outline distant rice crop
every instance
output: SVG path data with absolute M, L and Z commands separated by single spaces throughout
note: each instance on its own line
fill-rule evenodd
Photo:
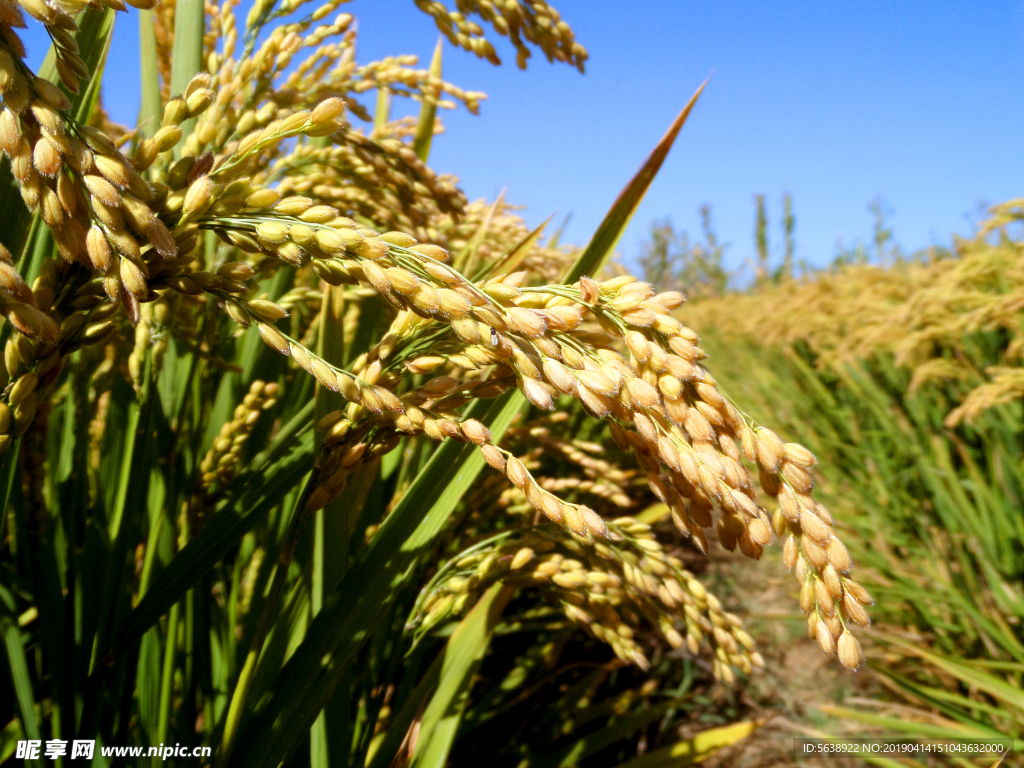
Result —
M 869 664 L 903 702 L 878 699 L 868 708 L 832 708 L 828 711 L 892 733 L 987 737 L 1024 735 L 1024 700 L 1021 696 L 1021 673 L 1024 668 L 1024 430 L 1021 419 L 1021 332 L 1024 327 L 1024 244 L 1019 233 L 1024 211 L 1019 200 L 996 206 L 974 237 L 957 241 L 951 258 L 878 265 L 845 266 L 687 307 L 679 315 L 693 325 L 714 330 L 706 341 L 724 389 L 755 414 L 775 413 L 785 431 L 809 445 L 822 460 L 822 497 L 839 513 L 853 557 L 864 567 L 864 582 L 879 596 L 878 627 L 867 650 Z

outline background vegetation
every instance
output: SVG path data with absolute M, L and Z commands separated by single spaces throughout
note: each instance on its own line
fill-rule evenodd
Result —
M 932 248 L 906 257 L 892 244 L 881 203 L 875 201 L 874 249 L 842 250 L 831 268 L 790 277 L 785 265 L 744 293 L 721 294 L 685 307 L 680 316 L 705 331 L 704 343 L 716 364 L 721 388 L 754 414 L 771 413 L 783 425 L 782 432 L 808 445 L 821 460 L 822 497 L 852 531 L 851 551 L 878 603 L 866 653 L 876 686 L 871 696 L 852 697 L 842 706 L 824 706 L 822 712 L 855 722 L 854 733 L 868 727 L 924 735 L 1021 735 L 1021 680 L 1024 499 L 1021 412 L 1021 225 L 1023 209 L 1020 200 L 996 206 L 972 239 L 956 239 L 952 249 Z M 703 256 L 695 248 L 687 258 Z

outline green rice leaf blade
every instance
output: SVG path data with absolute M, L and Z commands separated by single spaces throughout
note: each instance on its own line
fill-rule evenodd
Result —
M 324 601 L 323 609 L 313 622 L 307 636 L 282 671 L 244 730 L 230 765 L 263 768 L 275 765 L 295 748 L 329 698 L 342 675 L 372 633 L 375 617 L 386 608 L 409 578 L 419 558 L 427 551 L 465 492 L 483 469 L 484 460 L 475 447 L 448 442 L 438 449 L 340 583 Z M 525 403 L 519 392 L 511 392 L 489 403 L 479 402 L 470 412 L 489 426 L 497 441 Z
M 426 163 L 428 159 L 434 134 L 437 108 L 436 99 L 440 97 L 440 90 L 435 87 L 434 92 L 435 100 L 424 100 L 421 105 L 416 131 L 413 142 L 413 151 L 422 162 Z M 433 54 L 429 71 L 431 78 L 436 81 L 440 81 L 442 75 L 443 37 L 439 37 Z
M 514 592 L 513 588 L 494 583 L 481 598 L 448 640 L 438 687 L 423 715 L 419 730 L 423 736 L 417 742 L 410 765 L 414 768 L 442 768 L 446 765 L 475 675 L 501 613 Z
M 142 94 L 139 121 L 142 135 L 152 137 L 160 127 L 162 111 L 160 87 L 158 70 L 156 37 L 151 10 L 139 10 L 139 27 L 140 61 Z
M 35 709 L 35 696 L 32 686 L 25 651 L 17 618 L 13 613 L 14 603 L 13 597 L 6 587 L 0 586 L 0 626 L 10 677 L 13 684 L 22 726 L 23 733 L 30 739 L 40 739 L 40 731 Z M 37 767 L 41 761 L 31 761 Z
M 412 723 L 423 710 L 424 701 L 437 685 L 445 659 L 446 651 L 441 651 L 435 658 L 426 672 L 406 698 L 389 724 L 385 737 L 367 757 L 366 768 L 388 768 L 402 745 Z
M 575 741 L 554 754 L 538 759 L 530 764 L 539 768 L 570 768 L 578 763 L 617 742 L 630 737 L 638 731 L 659 719 L 670 709 L 678 705 L 679 701 L 673 699 L 642 710 L 617 720 L 610 721 L 606 726 L 598 729 Z
M 175 9 L 175 24 L 171 71 L 170 92 L 172 96 L 183 94 L 192 78 L 203 69 L 203 42 L 206 26 L 205 7 L 204 0 L 179 0 Z M 184 135 L 189 135 L 195 123 L 195 118 L 184 121 L 181 127 Z M 176 157 L 180 152 L 181 144 L 175 149 Z
M 313 448 L 313 436 L 310 423 L 313 407 L 311 402 L 284 427 L 269 447 L 255 459 L 249 469 L 238 477 L 233 485 L 234 491 L 217 509 L 197 536 L 186 545 L 156 579 L 122 626 L 114 642 L 115 652 L 121 652 L 133 643 L 219 561 L 270 508 L 280 503 L 284 496 L 296 487 L 308 472 Z
M 622 190 L 596 231 L 587 247 L 563 279 L 566 284 L 574 283 L 584 276 L 597 275 L 607 262 L 665 159 L 694 106 L 706 85 L 705 81 L 678 115 L 666 133 L 661 139 L 633 177 Z
M 81 56 L 93 75 L 86 86 L 72 101 L 72 112 L 80 123 L 85 123 L 90 119 L 99 99 L 102 80 L 113 34 L 116 15 L 114 9 L 106 8 L 101 11 L 87 9 L 79 23 L 80 30 L 77 37 Z
M 897 638 L 886 636 L 888 641 L 908 649 L 916 655 L 946 672 L 962 680 L 966 685 L 978 688 L 1019 711 L 1024 713 L 1024 690 L 1008 683 L 995 676 L 954 660 L 929 651 Z
M 921 738 L 940 738 L 951 739 L 974 738 L 987 738 L 991 735 L 980 729 L 976 730 L 963 726 L 946 726 L 928 723 L 910 721 L 903 718 L 882 716 L 848 708 L 832 706 L 819 706 L 821 710 L 827 714 L 852 720 Z M 1024 743 L 1017 741 L 1014 749 L 1020 749 Z

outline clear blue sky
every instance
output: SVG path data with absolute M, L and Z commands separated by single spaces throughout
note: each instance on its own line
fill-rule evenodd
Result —
M 752 255 L 753 194 L 768 196 L 773 250 L 780 246 L 781 195 L 786 190 L 795 197 L 797 256 L 818 265 L 834 257 L 837 242 L 870 238 L 872 219 L 866 204 L 880 194 L 893 209 L 892 226 L 904 249 L 948 243 L 952 232 L 969 233 L 980 201 L 995 202 L 1024 195 L 1024 2 L 690 2 L 682 0 L 552 0 L 590 53 L 586 76 L 535 54 L 526 73 L 516 69 L 509 45 L 497 46 L 506 63 L 498 69 L 448 45 L 444 77 L 467 89 L 488 92 L 479 117 L 444 112 L 447 133 L 435 140 L 432 165 L 459 176 L 469 196 L 492 198 L 506 186 L 509 200 L 526 205 L 529 223 L 538 223 L 554 211 L 573 214 L 566 239 L 584 243 L 617 193 L 701 81 L 713 70 L 712 80 L 619 247 L 628 261 L 636 257 L 650 220 L 668 216 L 692 234 L 699 232 L 697 207 L 710 202 L 720 238 L 733 243 L 728 258 L 735 265 Z M 418 53 L 425 65 L 438 35 L 431 19 L 417 11 L 410 0 L 355 0 L 341 7 L 359 19 L 361 62 L 399 53 Z M 137 20 L 133 11 L 119 16 L 112 61 L 117 79 L 108 76 L 104 98 L 115 119 L 133 123 L 138 107 Z M 33 61 L 42 59 L 44 43 L 35 26 L 27 39 Z

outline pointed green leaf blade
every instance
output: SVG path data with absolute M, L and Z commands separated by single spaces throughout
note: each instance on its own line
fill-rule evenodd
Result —
M 175 22 L 170 89 L 171 96 L 183 94 L 192 78 L 204 69 L 203 54 L 203 41 L 206 21 L 204 0 L 178 0 L 175 11 Z M 190 135 L 195 123 L 195 118 L 186 120 L 181 126 L 183 136 Z M 179 155 L 182 144 L 175 147 L 175 155 Z
M 514 592 L 513 588 L 496 583 L 492 585 L 460 624 L 448 641 L 438 688 L 424 712 L 420 726 L 420 733 L 427 737 L 418 740 L 410 765 L 414 768 L 443 768 L 446 764 L 476 672 L 501 613 Z
M 92 73 L 91 77 L 87 85 L 72 101 L 72 110 L 79 122 L 86 123 L 92 115 L 100 96 L 101 84 L 112 39 L 116 15 L 113 9 L 108 8 L 101 11 L 89 10 L 85 11 L 77 37 L 80 49 L 80 54 Z
M 230 765 L 262 768 L 277 765 L 302 739 L 333 692 L 334 688 L 375 628 L 374 619 L 387 607 L 410 577 L 421 554 L 430 547 L 461 498 L 483 470 L 484 461 L 476 447 L 448 441 L 439 448 L 339 584 L 325 600 L 323 608 L 311 625 L 306 638 L 280 673 L 241 736 Z M 489 402 L 478 402 L 468 413 L 487 424 L 498 441 L 524 402 L 516 390 Z
M 139 38 L 142 98 L 140 107 L 139 126 L 142 135 L 151 138 L 160 127 L 162 108 L 158 70 L 156 37 L 151 10 L 139 10 Z
M 430 152 L 435 126 L 437 107 L 437 100 L 440 96 L 440 89 L 436 86 L 433 90 L 433 99 L 423 101 L 421 107 L 413 143 L 413 149 L 417 156 L 422 162 L 426 163 Z M 429 70 L 431 78 L 439 81 L 442 75 L 443 38 L 439 38 L 434 52 Z
M 929 651 L 895 637 L 886 635 L 885 639 L 906 649 L 909 653 L 916 655 L 962 681 L 968 686 L 979 689 L 1019 711 L 1024 711 L 1024 690 L 1008 683 L 995 676 Z
M 17 619 L 13 612 L 14 598 L 6 588 L 0 586 L 0 633 L 6 653 L 9 672 L 18 705 L 23 732 L 28 739 L 40 739 L 40 732 L 35 709 L 35 696 L 32 688 L 28 665 Z M 38 766 L 41 761 L 31 761 L 31 764 Z
M 205 573 L 209 572 L 261 517 L 299 483 L 308 470 L 313 453 L 313 438 L 311 420 L 313 406 L 310 402 L 280 431 L 272 444 L 254 459 L 248 470 L 237 478 L 233 486 L 238 489 L 211 517 L 198 535 L 187 544 L 153 582 L 143 598 L 127 618 L 113 644 L 115 653 L 122 653 L 175 604 Z
M 621 192 L 601 223 L 587 247 L 562 281 L 570 285 L 586 275 L 596 275 L 607 262 L 662 164 L 707 83 L 706 80 L 687 103 L 637 172 Z
M 474 273 L 478 250 L 489 232 L 492 220 L 498 209 L 504 204 L 505 190 L 503 190 L 488 210 L 486 215 L 468 242 L 455 256 L 452 263 L 455 268 L 468 275 Z
M 516 269 L 543 234 L 544 230 L 550 222 L 553 214 L 536 228 L 525 236 L 521 241 L 514 245 L 498 260 L 483 267 L 473 278 L 474 282 L 489 275 L 512 272 Z
M 992 738 L 991 734 L 982 729 L 976 729 L 950 721 L 948 726 L 927 722 L 916 722 L 905 718 L 876 715 L 861 711 L 842 707 L 821 705 L 817 708 L 831 716 L 844 718 L 920 738 L 951 739 L 975 738 L 980 739 Z M 1024 741 L 1015 738 L 1014 743 L 1015 752 L 1024 749 Z

